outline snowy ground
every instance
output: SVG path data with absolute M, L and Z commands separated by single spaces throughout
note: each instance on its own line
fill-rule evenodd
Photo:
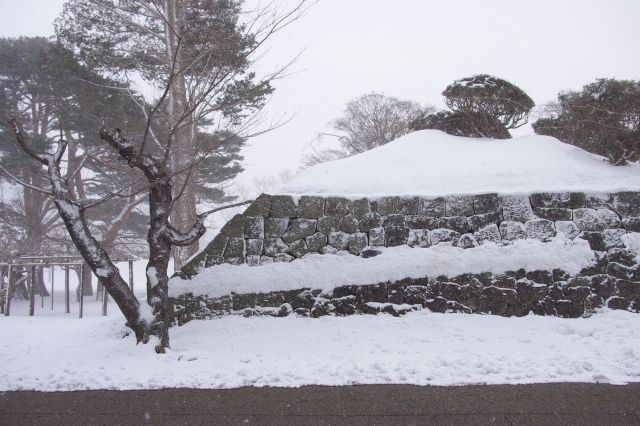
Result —
M 389 315 L 309 318 L 245 318 L 236 316 L 207 321 L 194 321 L 171 330 L 173 350 L 164 355 L 155 355 L 152 344 L 136 346 L 131 336 L 123 338 L 123 318 L 114 312 L 108 317 L 77 318 L 68 316 L 0 317 L 0 360 L 0 390 L 34 389 L 44 391 L 94 389 L 144 389 L 169 387 L 224 388 L 246 386 L 276 386 L 291 387 L 314 384 L 331 385 L 398 383 L 426 385 L 447 385 L 552 382 L 605 382 L 618 384 L 640 381 L 640 314 L 605 310 L 587 319 L 567 319 L 534 316 L 507 318 L 485 315 L 439 314 L 419 311 L 397 319 Z
M 604 158 L 546 136 L 528 136 L 505 140 L 468 138 L 451 136 L 437 130 L 425 130 L 408 134 L 385 145 L 352 157 L 317 165 L 309 168 L 279 189 L 278 193 L 300 195 L 343 195 L 351 198 L 396 195 L 435 196 L 461 194 L 475 194 L 496 192 L 506 194 L 526 194 L 537 192 L 583 191 L 588 192 L 613 192 L 640 189 L 640 165 L 614 166 L 607 163 Z

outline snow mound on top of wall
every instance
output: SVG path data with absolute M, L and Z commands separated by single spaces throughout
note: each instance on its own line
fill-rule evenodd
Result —
M 640 165 L 612 166 L 603 158 L 548 136 L 527 136 L 506 140 L 469 138 L 452 136 L 436 130 L 424 130 L 411 133 L 382 146 L 348 158 L 312 166 L 280 188 L 279 193 L 297 195 L 340 195 L 352 198 L 361 196 L 408 195 L 435 196 L 461 194 L 475 194 L 495 192 L 505 194 L 527 194 L 535 192 L 613 192 L 640 189 Z
M 528 270 L 551 270 L 559 268 L 574 275 L 594 262 L 594 255 L 586 240 L 578 239 L 571 241 L 559 236 L 546 243 L 531 239 L 517 240 L 512 244 L 503 246 L 489 243 L 473 248 L 465 249 L 442 244 L 427 248 L 411 248 L 407 246 L 380 248 L 381 254 L 369 259 L 348 254 L 340 255 L 329 255 L 311 254 L 290 263 L 274 263 L 255 267 L 225 264 L 205 269 L 190 279 L 172 278 L 169 285 L 170 296 L 178 296 L 182 294 L 207 295 L 212 298 L 227 295 L 233 292 L 241 294 L 293 290 L 304 288 L 320 289 L 329 291 L 338 286 L 372 284 L 406 278 L 435 277 L 442 275 L 453 277 L 465 273 L 480 273 L 485 272 L 500 273 L 521 268 Z

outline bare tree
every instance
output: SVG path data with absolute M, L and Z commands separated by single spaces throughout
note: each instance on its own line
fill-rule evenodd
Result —
M 376 93 L 370 93 L 362 96 L 347 103 L 343 116 L 333 121 L 332 126 L 338 133 L 338 139 L 343 149 L 350 155 L 360 153 L 385 144 L 410 132 L 410 124 L 419 117 L 433 111 L 433 107 L 422 107 L 416 102 L 402 100 Z
M 57 33 L 60 40 L 75 51 L 90 66 L 127 78 L 129 72 L 137 73 L 162 92 L 157 108 L 148 112 L 149 117 L 140 152 L 154 149 L 147 145 L 165 145 L 157 141 L 162 136 L 166 142 L 168 164 L 174 174 L 172 223 L 177 230 L 186 231 L 196 219 L 196 200 L 192 165 L 201 152 L 211 150 L 197 139 L 198 129 L 230 130 L 240 134 L 238 127 L 245 124 L 252 111 L 259 110 L 272 90 L 271 81 L 284 76 L 286 65 L 259 79 L 251 69 L 252 62 L 261 46 L 272 36 L 295 20 L 313 1 L 301 0 L 289 10 L 279 11 L 271 7 L 260 7 L 251 11 L 242 11 L 242 0 L 69 0 L 57 22 Z M 174 250 L 175 269 L 179 268 L 198 248 L 197 239 L 190 245 L 182 245 Z

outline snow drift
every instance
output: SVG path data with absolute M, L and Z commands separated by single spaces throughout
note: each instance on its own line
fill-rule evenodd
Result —
M 507 140 L 479 139 L 451 136 L 437 130 L 424 130 L 409 134 L 385 145 L 355 156 L 310 167 L 280 189 L 279 193 L 295 195 L 339 195 L 352 198 L 364 196 L 404 195 L 433 196 L 464 194 L 478 194 L 496 192 L 504 194 L 528 194 L 536 192 L 559 192 L 570 191 L 593 192 L 614 192 L 640 189 L 640 165 L 612 166 L 603 158 L 548 136 L 527 136 Z

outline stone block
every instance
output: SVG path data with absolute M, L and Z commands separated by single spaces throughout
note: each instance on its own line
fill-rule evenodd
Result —
M 430 231 L 425 229 L 410 229 L 407 244 L 411 247 L 418 247 L 425 248 L 431 246 Z
M 572 221 L 572 210 L 564 208 L 554 208 L 534 207 L 533 210 L 534 215 L 540 218 L 549 220 L 554 221 Z
M 614 197 L 610 194 L 586 194 L 586 202 L 584 207 L 595 209 L 613 209 L 613 201 Z
M 316 229 L 317 220 L 313 219 L 299 218 L 290 221 L 289 226 L 286 232 L 281 237 L 283 241 L 289 244 L 297 240 L 303 239 L 315 233 Z
M 597 232 L 602 232 L 605 228 L 604 223 L 598 214 L 596 210 L 592 209 L 584 208 L 579 209 L 575 209 L 573 212 L 573 221 L 578 227 L 582 231 Z
M 348 252 L 356 256 L 360 255 L 363 250 L 368 244 L 367 238 L 367 234 L 362 232 L 358 232 L 350 235 L 348 245 Z
M 312 235 L 304 238 L 309 252 L 317 252 L 326 245 L 328 240 L 326 235 L 320 232 L 317 232 Z
M 636 217 L 640 216 L 640 192 L 620 192 L 613 195 L 613 200 L 612 204 L 613 208 L 620 216 L 625 217 Z
M 327 303 L 332 306 L 330 309 L 333 314 L 337 316 L 345 316 L 352 315 L 356 313 L 356 306 L 357 300 L 355 296 L 344 296 L 346 297 L 332 299 Z
M 581 317 L 584 313 L 584 304 L 580 302 L 576 302 L 568 300 L 558 300 L 556 303 L 556 311 L 558 316 L 565 318 L 577 318 Z
M 606 228 L 619 228 L 621 225 L 620 217 L 613 210 L 607 209 L 596 209 L 596 213 L 600 218 Z
M 244 216 L 262 216 L 264 217 L 269 216 L 271 210 L 272 200 L 272 196 L 267 194 L 260 194 L 247 208 L 243 213 Z
M 607 250 L 614 248 L 623 247 L 624 245 L 622 241 L 621 237 L 626 234 L 626 230 L 618 228 L 619 229 L 606 229 L 602 232 L 604 244 Z
M 555 229 L 554 222 L 544 219 L 533 219 L 525 222 L 525 229 L 527 238 L 540 240 L 541 241 L 548 241 L 556 235 L 556 231 Z
M 476 239 L 473 234 L 467 233 L 468 234 L 463 234 L 459 239 L 456 245 L 461 248 L 466 249 L 476 247 L 480 244 L 478 242 Z
M 450 196 L 445 199 L 445 216 L 470 216 L 474 215 L 474 196 L 458 195 L 460 196 Z
M 227 237 L 243 238 L 244 218 L 242 214 L 237 214 L 222 227 L 220 231 L 220 234 Z
M 272 195 L 271 214 L 269 214 L 273 217 L 288 218 L 296 218 L 298 213 L 298 209 L 297 205 L 292 197 L 287 195 Z
M 263 239 L 247 239 L 246 242 L 246 255 L 249 256 L 258 256 L 262 255 L 263 249 Z
M 398 205 L 399 197 L 383 197 L 376 202 L 376 210 L 380 215 L 385 216 L 391 214 L 395 214 Z
M 412 305 L 419 304 L 424 306 L 429 298 L 428 290 L 426 286 L 411 285 L 404 287 L 404 303 Z
M 235 263 L 235 259 L 244 259 L 241 261 L 237 260 L 237 263 L 244 263 L 245 249 L 245 240 L 242 238 L 237 238 L 233 237 L 228 239 L 228 241 L 224 251 L 224 256 L 225 262 L 233 261 Z
M 566 297 L 570 300 L 576 302 L 584 302 L 591 293 L 590 287 L 586 286 L 576 286 L 572 287 L 567 287 L 565 290 Z
M 383 223 L 383 218 L 379 213 L 375 212 L 366 213 L 359 221 L 359 227 L 360 231 L 365 232 L 369 232 L 371 229 L 381 227 Z
M 437 198 L 420 198 L 418 203 L 418 207 L 417 214 L 420 215 L 435 217 L 441 217 L 445 216 L 445 199 L 441 197 Z
M 348 248 L 350 235 L 344 232 L 338 231 L 329 234 L 328 239 L 328 244 L 333 247 L 339 250 L 347 250 Z
M 345 232 L 350 234 L 353 233 L 358 232 L 359 226 L 359 221 L 352 215 L 350 214 L 340 218 L 339 229 L 340 231 Z
M 640 298 L 640 282 L 636 282 L 627 280 L 618 280 L 617 283 L 618 295 L 627 299 L 636 299 Z
M 500 224 L 500 232 L 501 238 L 503 242 L 508 242 L 513 241 L 518 239 L 522 239 L 526 238 L 526 231 L 525 226 L 523 223 L 515 221 L 505 221 Z
M 264 238 L 278 238 L 282 236 L 287 229 L 289 225 L 289 218 L 281 218 L 269 217 L 264 219 Z
M 307 248 L 306 242 L 302 239 L 290 243 L 289 248 L 289 253 L 295 257 L 297 258 L 301 258 L 302 257 L 309 252 Z
M 371 204 L 367 198 L 360 199 L 351 201 L 351 213 L 355 218 L 359 220 L 363 219 L 366 215 L 371 214 Z
M 327 197 L 325 200 L 325 216 L 337 217 L 339 218 L 345 216 L 350 213 L 350 209 L 351 201 L 345 198 L 339 197 Z
M 524 196 L 501 196 L 501 200 L 503 216 L 503 221 L 510 221 L 525 222 L 528 220 L 535 219 L 530 202 L 528 197 Z
M 359 286 L 357 290 L 357 297 L 358 305 L 363 305 L 367 303 L 374 302 L 385 303 L 387 300 L 387 283 L 382 283 L 382 284 Z
M 261 264 L 261 259 L 260 261 L 261 256 L 259 255 L 247 255 L 246 258 L 246 262 L 248 266 L 260 266 Z
M 471 231 L 471 227 L 468 220 L 466 216 L 447 216 L 439 219 L 438 227 L 441 228 L 451 229 L 461 234 L 466 233 Z
M 609 298 L 606 302 L 608 308 L 615 310 L 627 310 L 629 307 L 630 303 L 628 299 L 621 297 L 616 296 Z
M 566 192 L 564 193 L 537 193 L 533 194 L 529 197 L 532 206 L 537 207 L 560 208 L 568 208 L 573 209 L 585 207 L 586 201 L 586 196 L 584 193 L 574 192 L 572 193 Z
M 255 239 L 264 239 L 264 217 L 260 216 L 243 216 L 243 230 L 244 238 Z
M 384 228 L 385 242 L 386 247 L 400 246 L 399 245 L 407 244 L 410 229 L 405 226 L 390 226 Z
M 494 193 L 485 194 L 475 195 L 473 198 L 473 209 L 475 215 L 495 213 L 500 211 L 502 207 L 500 201 L 499 195 Z
M 322 233 L 328 236 L 330 234 L 339 230 L 339 223 L 340 219 L 335 217 L 325 216 L 319 218 L 317 222 L 317 230 Z
M 209 256 L 222 256 L 228 240 L 227 236 L 220 234 L 218 234 L 207 246 L 203 251 Z
M 604 239 L 603 232 L 594 232 L 584 231 L 579 234 L 577 238 L 580 238 L 588 241 L 590 246 L 592 250 L 597 251 L 605 251 L 607 248 Z
M 398 203 L 396 207 L 395 213 L 405 215 L 416 215 L 417 213 L 419 200 L 417 197 L 405 198 L 398 198 Z
M 409 215 L 405 217 L 405 226 L 406 226 L 412 229 L 436 229 L 438 226 L 438 219 L 433 217 L 421 215 Z
M 490 242 L 498 244 L 502 242 L 499 227 L 495 224 L 490 224 L 474 232 L 474 235 L 479 244 L 483 244 L 486 242 Z
M 264 238 L 264 251 L 265 255 L 272 257 L 282 253 L 288 253 L 290 249 L 288 245 L 282 239 L 278 238 Z
M 373 247 L 385 247 L 385 235 L 384 228 L 378 227 L 379 228 L 374 228 L 369 231 L 369 245 Z
M 456 245 L 461 234 L 456 231 L 449 229 L 439 228 L 434 230 L 430 231 L 431 242 L 433 245 L 441 243 L 445 243 L 453 245 Z
M 320 249 L 319 252 L 321 254 L 336 254 L 340 251 L 337 249 L 329 245 L 326 245 Z
M 502 220 L 502 216 L 500 212 L 496 210 L 496 212 L 477 214 L 469 217 L 468 220 L 469 225 L 474 232 L 485 227 L 489 225 L 494 224 L 498 225 Z
M 406 222 L 406 220 L 405 215 L 401 214 L 390 214 L 385 217 L 384 222 L 384 227 L 397 226 L 405 226 Z
M 556 233 L 559 234 L 564 234 L 567 238 L 572 239 L 576 238 L 580 234 L 580 230 L 577 226 L 573 221 L 556 221 L 554 225 L 555 225 Z
M 278 253 L 280 254 L 276 254 L 273 258 L 273 263 L 286 263 L 290 262 L 294 260 L 294 257 L 286 253 Z
M 298 202 L 298 217 L 302 218 L 317 219 L 324 215 L 324 205 L 325 201 L 323 197 L 315 196 L 301 196 Z

